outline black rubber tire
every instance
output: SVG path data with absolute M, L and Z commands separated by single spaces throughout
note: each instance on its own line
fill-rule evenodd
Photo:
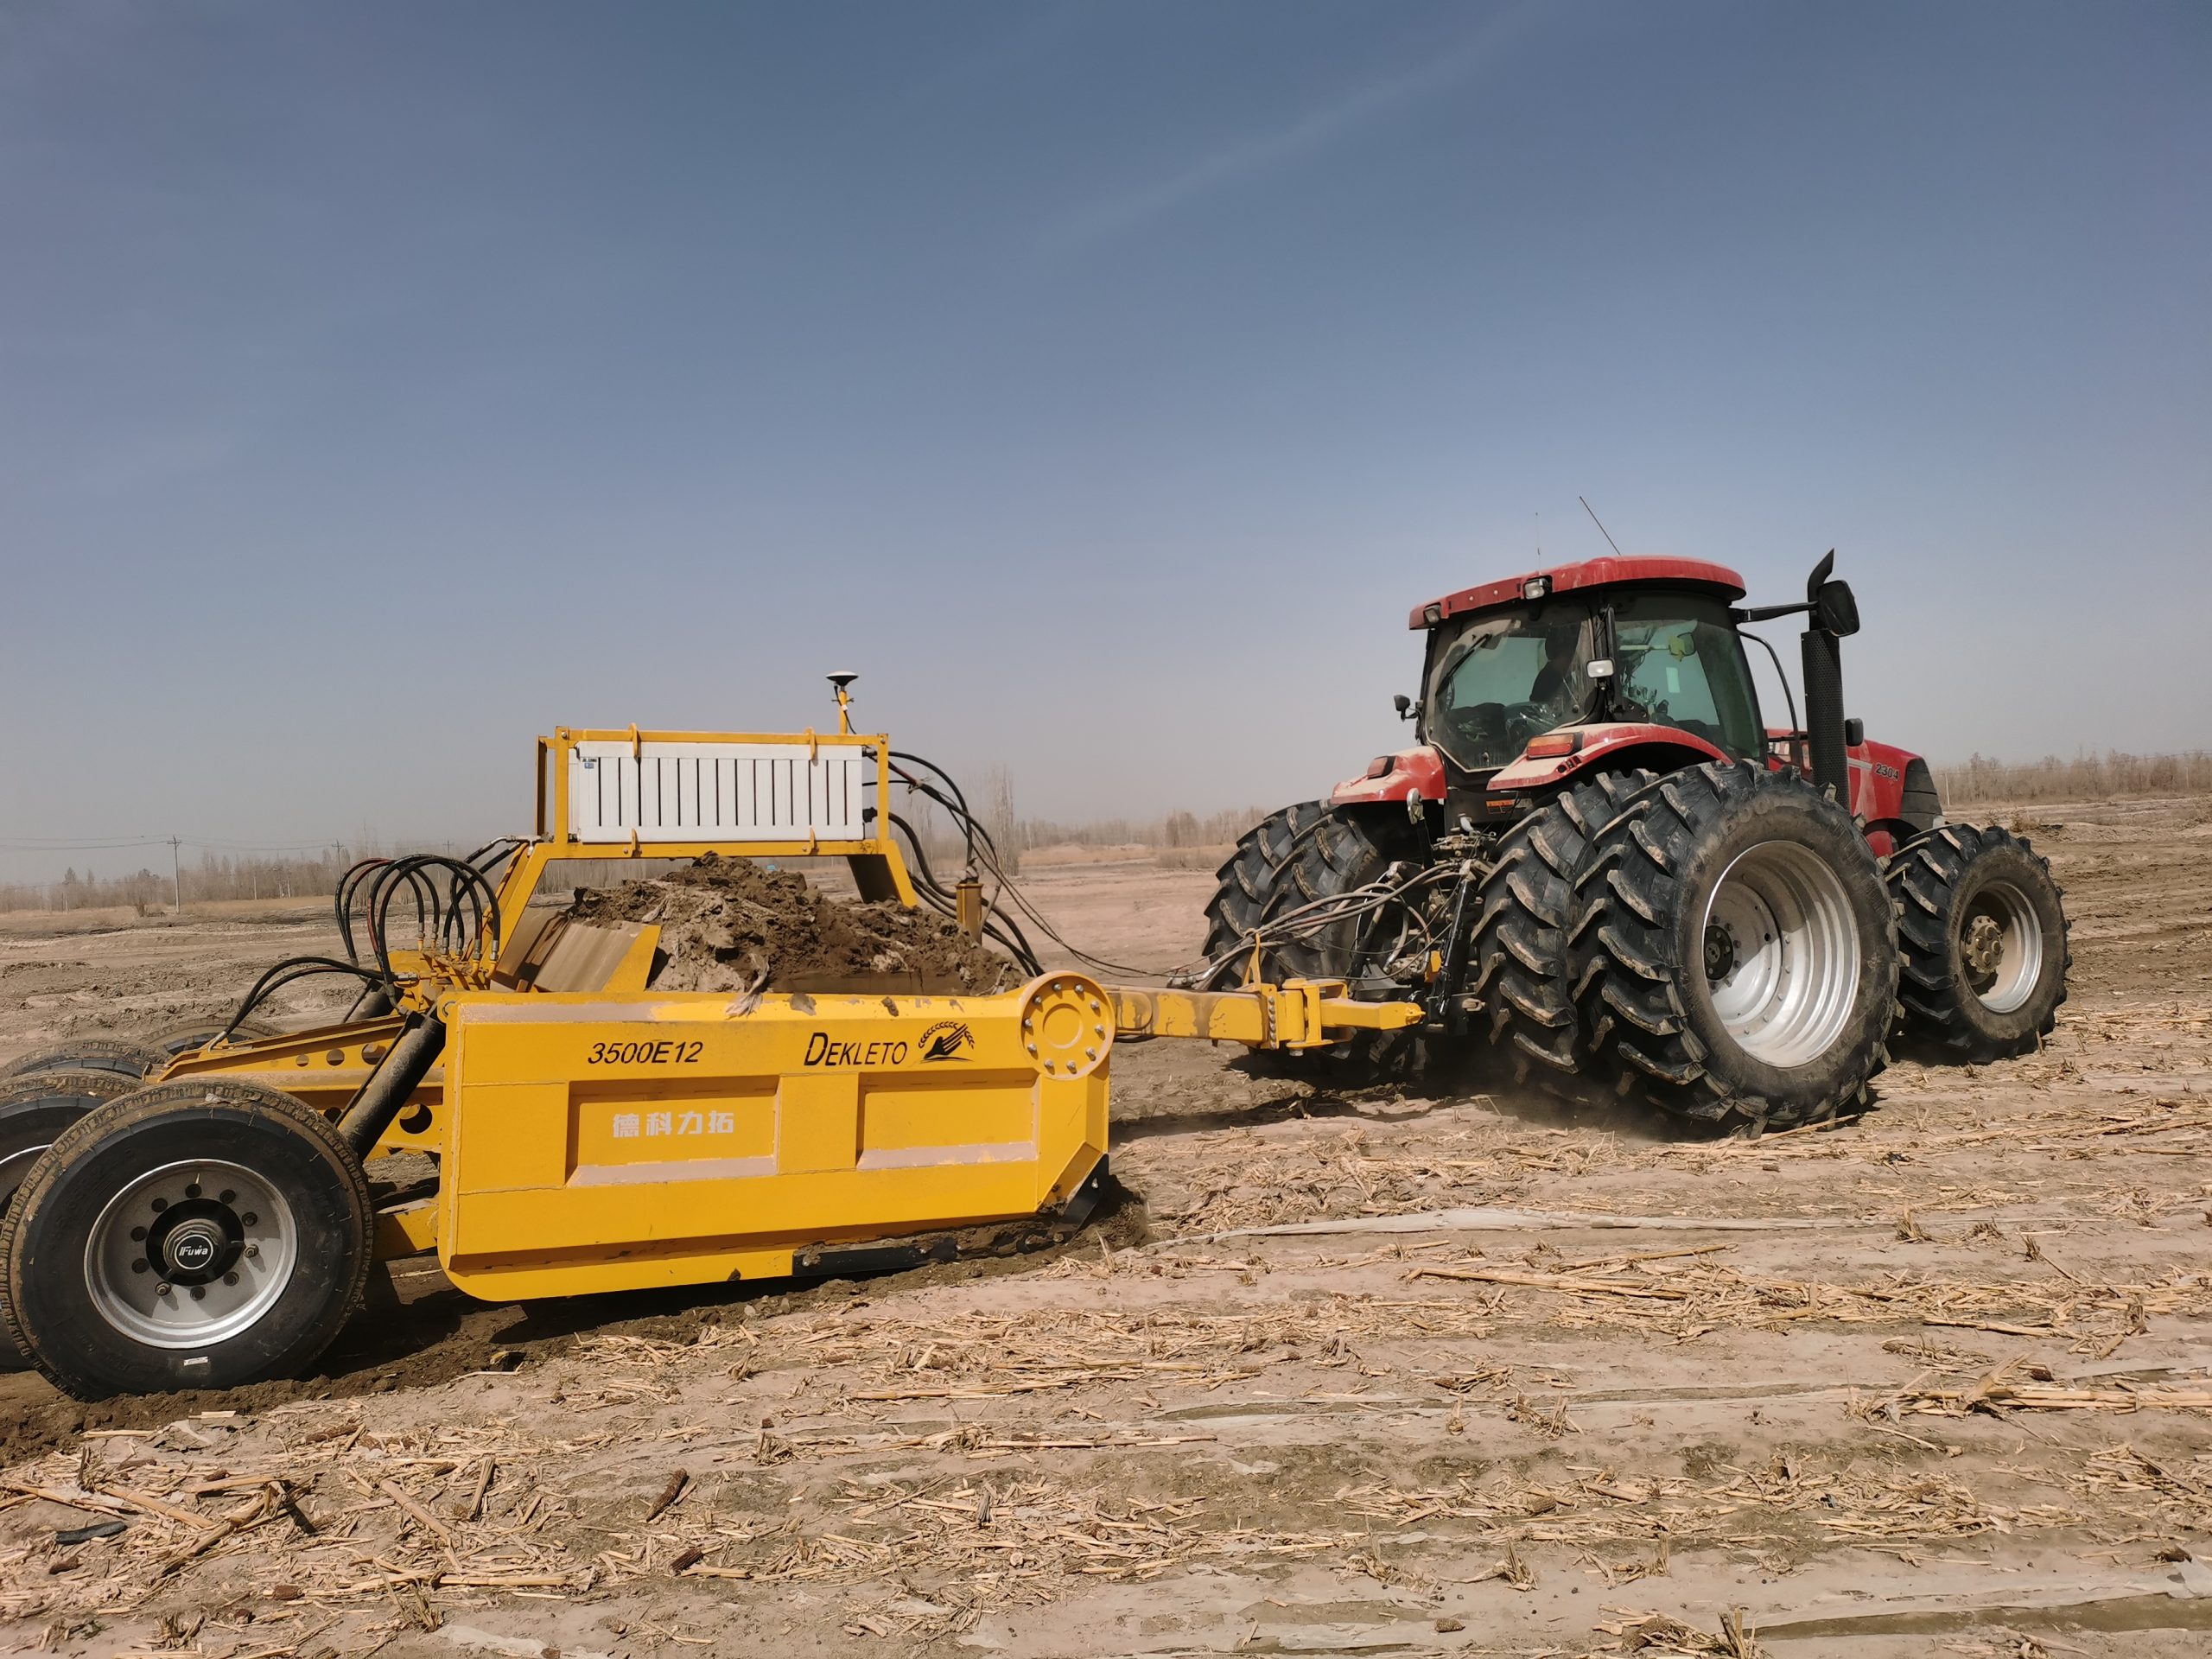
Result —
M 182 1021 L 148 1033 L 137 1040 L 143 1046 L 154 1049 L 170 1058 L 198 1050 L 222 1033 L 230 1022 L 227 1015 Z M 233 1043 L 244 1043 L 281 1034 L 280 1028 L 264 1020 L 249 1019 L 239 1023 L 230 1037 Z
M 2070 935 L 2060 888 L 2044 860 L 2023 839 L 2001 828 L 1954 825 L 1931 830 L 1894 853 L 1885 875 L 1898 909 L 1902 973 L 1899 994 L 1904 1034 L 1941 1044 L 1962 1062 L 1995 1058 L 2033 1051 L 2056 1024 L 2056 1009 L 2066 1000 Z M 2017 895 L 2038 931 L 2041 958 L 2036 979 L 2018 1007 L 1999 1013 L 1985 1004 L 1967 957 L 1966 933 L 1981 914 L 2004 905 L 2003 888 Z
M 1571 1078 L 1583 1069 L 1586 1053 L 1572 993 L 1566 943 L 1574 899 L 1573 886 L 1596 836 L 1656 775 L 1642 769 L 1585 776 L 1515 825 L 1499 840 L 1493 865 L 1482 881 L 1469 956 L 1474 975 L 1469 988 L 1483 999 L 1491 1044 L 1520 1082 Z
M 1847 811 L 1796 773 L 1713 762 L 1668 776 L 1644 790 L 1599 836 L 1580 878 L 1568 947 L 1576 1002 L 1594 1056 L 1621 1092 L 1681 1120 L 1717 1128 L 1793 1127 L 1865 1109 L 1871 1079 L 1886 1062 L 1899 974 L 1895 911 L 1875 858 Z M 1801 848 L 1836 876 L 1859 960 L 1834 1033 L 1818 1052 L 1800 1064 L 1772 1065 L 1750 1052 L 1722 1022 L 1707 976 L 1707 906 L 1738 855 L 1773 842 Z
M 1299 837 L 1293 855 L 1281 865 L 1262 920 L 1263 926 L 1296 925 L 1294 913 L 1306 905 L 1353 891 L 1378 879 L 1411 850 L 1390 835 L 1389 819 L 1377 812 L 1330 810 Z M 1272 979 L 1357 979 L 1379 972 L 1403 912 L 1389 906 L 1307 934 L 1281 938 L 1268 948 L 1264 961 Z M 1280 1052 L 1273 1058 L 1276 1069 L 1340 1087 L 1363 1086 L 1407 1077 L 1420 1065 L 1424 1047 L 1414 1031 L 1361 1033 L 1326 1049 Z
M 1319 801 L 1296 803 L 1268 817 L 1241 837 L 1232 855 L 1217 869 L 1217 889 L 1205 910 L 1208 925 L 1204 953 L 1211 965 L 1201 988 L 1231 989 L 1243 982 L 1251 960 L 1249 943 L 1274 893 L 1283 864 L 1290 858 L 1301 836 L 1309 834 L 1325 811 Z M 1262 950 L 1263 968 L 1268 968 L 1270 953 Z
M 321 1354 L 360 1306 L 369 1271 L 373 1210 L 362 1166 L 327 1117 L 280 1091 L 238 1081 L 200 1079 L 155 1084 L 102 1104 L 62 1132 L 25 1181 L 0 1227 L 0 1322 L 50 1381 L 81 1400 L 182 1389 L 223 1389 L 302 1370 Z M 149 1169 L 216 1157 L 242 1166 L 284 1195 L 297 1230 L 293 1270 L 274 1301 L 252 1325 L 201 1348 L 164 1349 L 130 1337 L 100 1313 L 87 1287 L 87 1248 L 109 1200 Z
M 113 1038 L 83 1037 L 28 1053 L 0 1068 L 0 1082 L 46 1071 L 104 1071 L 139 1081 L 163 1068 L 171 1056 L 144 1043 Z
M 19 1186 L 58 1135 L 93 1109 L 139 1086 L 137 1081 L 112 1071 L 45 1071 L 0 1083 L 0 1217 L 5 1215 Z M 0 1332 L 0 1370 L 21 1370 L 30 1363 L 29 1356 Z
M 4 1215 L 32 1166 L 62 1131 L 96 1108 L 140 1087 L 136 1081 L 116 1072 L 98 1071 L 42 1071 L 0 1083 L 0 1215 Z
M 1298 842 L 1293 855 L 1283 863 L 1262 918 L 1262 925 L 1279 925 L 1306 905 L 1351 892 L 1382 877 L 1404 850 L 1388 837 L 1372 813 L 1332 810 L 1325 812 Z M 1281 963 L 1285 977 L 1351 979 L 1376 967 L 1377 940 L 1388 935 L 1393 912 L 1386 910 L 1339 922 L 1319 931 L 1281 939 L 1272 947 L 1271 957 Z

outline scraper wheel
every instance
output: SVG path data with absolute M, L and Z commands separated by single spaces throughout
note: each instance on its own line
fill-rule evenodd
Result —
M 61 1133 L 26 1178 L 0 1229 L 0 1314 L 9 1333 L 52 1382 L 80 1399 L 189 1389 L 219 1389 L 295 1373 L 314 1362 L 360 1305 L 371 1262 L 372 1198 L 359 1160 L 326 1117 L 277 1090 L 239 1082 L 204 1080 L 153 1084 L 99 1106 Z

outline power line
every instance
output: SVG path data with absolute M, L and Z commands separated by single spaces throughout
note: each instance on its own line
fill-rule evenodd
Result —
M 27 851 L 101 850 L 167 844 L 168 838 L 164 836 L 126 838 L 91 840 L 71 840 L 54 838 L 17 837 L 0 838 L 0 849 Z
M 155 836 L 148 836 L 76 839 L 31 837 L 0 837 L 0 851 L 35 852 L 112 850 L 180 843 L 206 849 L 263 851 L 312 850 L 334 845 L 328 838 L 281 842 L 256 842 L 213 837 Z

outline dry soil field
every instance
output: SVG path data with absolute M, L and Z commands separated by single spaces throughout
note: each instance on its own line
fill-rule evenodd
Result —
M 1498 1091 L 1333 1099 L 1243 1075 L 1228 1051 L 1166 1043 L 1117 1052 L 1116 1166 L 1130 1199 L 1059 1255 L 786 1292 L 493 1308 L 466 1303 L 418 1262 L 310 1379 L 245 1395 L 80 1408 L 29 1375 L 0 1376 L 0 1650 L 285 1659 L 325 1655 L 1359 1654 L 2183 1656 L 2211 1649 L 2212 1501 L 2212 806 L 2193 802 L 2035 807 L 2027 826 L 2069 889 L 2075 991 L 2046 1053 L 1984 1071 L 1893 1067 L 1866 1120 L 1754 1142 L 1664 1140 L 1637 1121 L 1560 1111 Z M 0 1057 L 69 1032 L 214 1009 L 267 959 L 328 943 L 325 924 L 306 916 L 51 936 L 0 929 Z M 1032 891 L 1070 935 L 1122 961 L 1170 963 L 1194 944 L 1205 875 L 1112 865 L 1039 870 Z M 56 1535 L 114 1521 L 115 1535 L 65 1545 Z

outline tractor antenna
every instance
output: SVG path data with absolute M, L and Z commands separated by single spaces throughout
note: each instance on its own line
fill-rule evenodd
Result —
M 1578 499 L 1584 506 L 1617 556 L 1626 557 L 1584 497 L 1578 496 Z

